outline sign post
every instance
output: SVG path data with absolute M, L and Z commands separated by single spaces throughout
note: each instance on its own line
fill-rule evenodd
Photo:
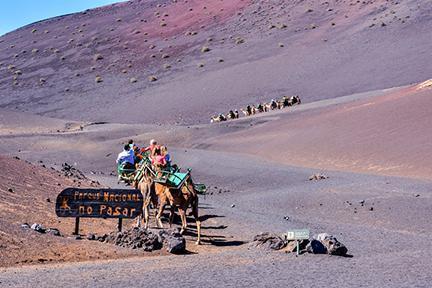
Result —
M 286 240 L 295 240 L 296 242 L 296 256 L 299 256 L 300 250 L 299 244 L 299 240 L 309 239 L 309 235 L 310 233 L 308 229 L 292 229 L 294 230 L 290 230 L 284 235 L 286 236 Z
M 140 190 L 130 189 L 104 189 L 106 188 L 96 189 L 66 188 L 57 196 L 56 205 L 56 213 L 58 217 L 75 217 L 75 227 L 74 234 L 78 236 L 79 230 L 80 218 L 119 218 L 117 230 L 122 231 L 122 222 L 123 218 L 132 219 L 136 217 L 142 213 L 143 203 L 143 198 Z

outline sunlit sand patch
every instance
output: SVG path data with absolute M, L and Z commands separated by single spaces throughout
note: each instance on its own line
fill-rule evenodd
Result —
M 428 89 L 432 88 L 432 79 L 428 79 L 430 80 L 427 80 L 417 85 L 417 90 L 426 89 Z

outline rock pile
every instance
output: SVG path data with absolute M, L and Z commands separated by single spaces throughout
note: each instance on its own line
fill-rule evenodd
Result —
M 253 240 L 253 245 L 256 247 L 260 246 L 266 248 L 266 249 L 279 250 L 286 247 L 287 245 L 287 241 L 278 235 L 272 233 L 266 232 L 265 232 L 255 236 Z
M 76 178 L 82 180 L 87 179 L 87 177 L 79 170 L 69 164 L 65 162 L 62 165 L 61 171 L 63 172 L 64 176 Z
M 328 177 L 326 175 L 319 173 L 318 173 L 311 175 L 309 178 L 310 181 L 316 180 L 315 181 L 327 179 Z
M 333 236 L 326 233 L 322 233 L 315 236 L 311 239 L 299 240 L 299 249 L 301 254 L 306 252 L 314 254 L 325 254 L 342 256 L 346 256 L 348 251 L 345 245 L 340 242 Z M 272 233 L 265 232 L 257 235 L 253 238 L 252 246 L 257 247 L 264 247 L 265 249 L 276 250 L 282 250 L 282 249 L 286 252 L 296 252 L 297 246 L 296 241 L 292 240 L 287 240 L 283 237 Z
M 30 229 L 42 234 L 49 234 L 55 236 L 62 236 L 60 232 L 57 228 L 44 228 L 42 224 L 35 223 L 30 226 L 28 223 L 24 223 L 20 225 L 22 229 Z
M 88 235 L 87 239 L 92 240 L 97 240 L 101 242 L 108 243 L 123 247 L 134 249 L 142 249 L 145 251 L 152 251 L 162 249 L 164 246 L 169 253 L 178 254 L 184 253 L 186 250 L 186 239 L 181 235 L 177 229 L 173 230 L 147 230 L 143 228 L 134 227 L 134 228 L 120 232 L 113 232 L 97 237 L 94 235 Z

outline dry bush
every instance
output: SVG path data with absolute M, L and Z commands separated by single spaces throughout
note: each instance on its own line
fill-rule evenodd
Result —
M 130 83 L 136 83 L 138 81 L 137 78 L 133 77 L 131 78 L 130 79 Z
M 205 46 L 204 45 L 201 49 L 202 54 L 203 53 L 208 52 L 211 50 L 209 47 Z
M 158 80 L 156 77 L 157 76 L 152 75 L 148 77 L 148 78 L 150 82 L 154 82 Z
M 129 71 L 127 69 L 123 69 L 120 71 L 124 74 L 125 74 Z
M 36 33 L 37 31 L 37 29 L 33 29 L 32 28 L 31 33 Z
M 162 59 L 165 59 L 171 57 L 167 54 L 162 54 L 161 58 L 162 56 Z
M 240 37 L 236 37 L 235 40 L 235 44 L 241 44 L 245 42 L 245 40 L 244 39 Z
M 202 62 L 201 62 L 196 65 L 200 68 L 201 68 L 205 66 L 206 65 Z
M 103 80 L 102 77 L 98 75 L 97 77 L 96 75 L 95 81 L 96 83 L 100 83 L 104 81 Z
M 166 69 L 170 69 L 171 67 L 171 65 L 166 63 L 166 64 L 163 65 L 163 68 Z
M 103 55 L 99 53 L 95 54 L 93 57 L 94 61 L 96 61 L 104 59 Z
M 218 58 L 218 62 L 220 63 L 224 62 L 224 59 L 222 58 Z
M 33 55 L 34 54 L 39 52 L 39 49 L 35 48 L 33 49 L 32 50 Z

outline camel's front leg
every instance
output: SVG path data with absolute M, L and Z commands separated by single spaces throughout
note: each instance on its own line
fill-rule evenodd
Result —
M 175 206 L 173 205 L 171 205 L 169 219 L 169 226 L 171 229 L 173 221 L 175 214 Z
M 140 214 L 137 218 L 136 226 L 134 226 L 140 228 L 141 226 L 141 222 L 142 216 L 141 215 L 143 214 Z
M 161 217 L 162 215 L 166 204 L 162 203 L 161 203 L 159 207 L 158 213 L 157 213 L 156 217 L 156 221 L 158 228 L 163 228 L 163 223 L 162 225 Z
M 144 228 L 147 230 L 149 227 L 149 205 L 147 204 L 144 208 L 144 216 L 145 224 Z
M 180 208 L 179 206 L 178 212 L 179 210 L 179 214 L 181 218 L 182 226 L 180 233 L 182 234 L 186 231 L 187 227 L 186 213 L 186 209 Z

